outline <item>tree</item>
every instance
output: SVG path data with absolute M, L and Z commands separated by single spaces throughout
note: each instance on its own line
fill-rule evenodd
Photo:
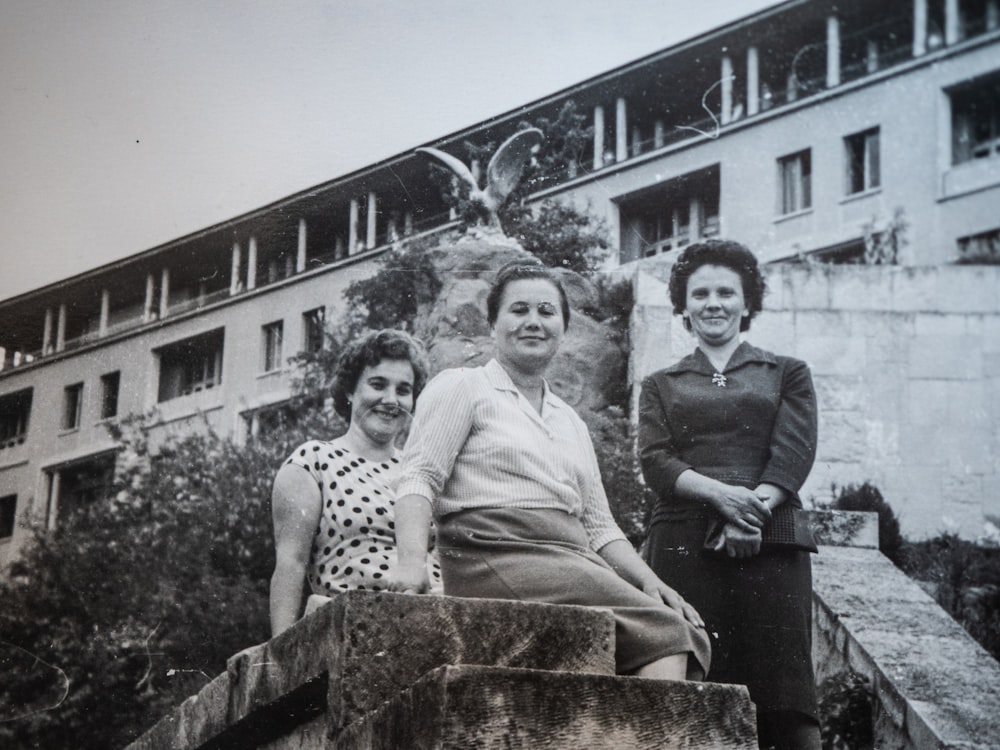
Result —
M 313 436 L 343 432 L 342 422 L 322 406 L 334 354 L 328 349 L 315 355 L 300 355 L 302 370 L 292 402 L 271 421 L 268 433 L 241 446 L 209 429 L 169 439 L 153 451 L 149 442 L 150 415 L 124 421 L 116 435 L 121 446 L 114 483 L 108 497 L 61 519 L 58 531 L 34 530 L 34 541 L 0 589 L 0 650 L 8 670 L 0 684 L 0 705 L 7 707 L 0 728 L 0 747 L 122 748 L 171 708 L 224 670 L 228 656 L 269 637 L 267 596 L 273 556 L 269 497 L 274 472 L 295 446 Z

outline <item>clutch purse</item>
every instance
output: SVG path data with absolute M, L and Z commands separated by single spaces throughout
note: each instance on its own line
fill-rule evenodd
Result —
M 802 510 L 787 503 L 784 503 L 772 511 L 771 521 L 762 529 L 762 538 L 761 551 L 772 550 L 796 550 L 814 553 L 818 551 L 816 542 L 810 527 L 807 514 Z M 704 551 L 719 552 L 715 548 L 725 523 L 720 520 L 710 524 L 704 545 Z

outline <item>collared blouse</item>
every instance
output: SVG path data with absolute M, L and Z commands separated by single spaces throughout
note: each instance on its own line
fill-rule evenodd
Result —
M 764 482 L 775 484 L 791 493 L 793 503 L 799 504 L 797 493 L 808 476 L 815 457 L 817 434 L 817 406 L 808 366 L 798 359 L 778 356 L 742 342 L 720 374 L 700 349 L 668 368 L 659 371 L 643 380 L 639 409 L 639 448 L 644 478 L 661 498 L 659 514 L 706 512 L 703 504 L 674 497 L 674 484 L 687 468 L 731 484 L 752 487 Z
M 473 508 L 559 508 L 580 519 L 594 551 L 624 536 L 611 515 L 590 436 L 581 418 L 545 384 L 540 414 L 519 391 L 504 368 L 494 359 L 482 367 L 445 370 L 430 381 L 423 391 L 404 451 L 398 497 L 413 494 L 429 499 L 436 517 Z

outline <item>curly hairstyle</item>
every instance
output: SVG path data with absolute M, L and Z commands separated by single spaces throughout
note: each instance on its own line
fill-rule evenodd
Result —
M 413 389 L 414 401 L 418 397 L 428 378 L 428 367 L 422 343 L 412 336 L 402 331 L 391 329 L 385 329 L 370 333 L 352 342 L 344 349 L 337 362 L 331 390 L 335 412 L 349 423 L 351 412 L 350 396 L 354 391 L 365 368 L 376 366 L 384 360 L 406 360 L 411 364 L 414 376 Z
M 500 301 L 507 286 L 512 282 L 522 280 L 540 279 L 550 282 L 558 291 L 564 326 L 564 330 L 568 327 L 570 316 L 570 308 L 567 295 L 561 283 L 551 269 L 533 257 L 509 262 L 499 269 L 487 297 L 487 316 L 488 322 L 491 327 L 495 325 L 499 312 Z
M 766 285 L 757 260 L 752 251 L 743 244 L 731 240 L 711 239 L 690 245 L 684 249 L 673 265 L 669 281 L 669 296 L 675 314 L 682 315 L 685 310 L 688 282 L 692 274 L 702 266 L 713 265 L 727 268 L 740 275 L 745 304 L 749 314 L 741 320 L 740 331 L 749 330 L 751 320 L 762 308 Z M 685 325 L 690 331 L 690 323 L 685 319 Z

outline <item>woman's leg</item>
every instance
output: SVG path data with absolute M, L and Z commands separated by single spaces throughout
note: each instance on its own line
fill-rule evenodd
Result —
M 688 652 L 663 657 L 641 667 L 635 672 L 636 676 L 645 678 L 671 680 L 687 680 Z

